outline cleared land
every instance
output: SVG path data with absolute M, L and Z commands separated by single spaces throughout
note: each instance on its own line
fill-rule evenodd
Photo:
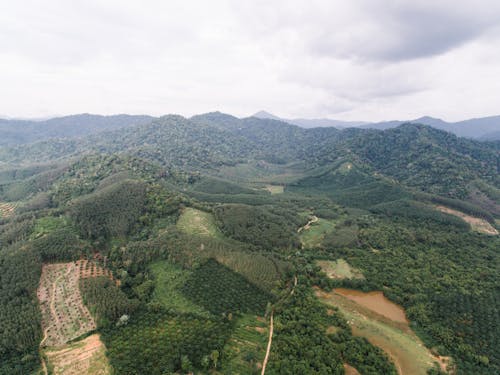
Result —
M 471 226 L 472 230 L 482 233 L 490 235 L 498 235 L 498 231 L 487 221 L 483 219 L 479 218 L 473 217 L 462 212 L 455 210 L 449 208 L 444 206 L 436 206 L 436 209 L 444 213 L 450 214 L 456 216 L 460 218 L 466 222 Z
M 47 362 L 43 360 L 43 368 L 45 373 L 72 375 L 82 374 L 95 375 L 106 375 L 112 373 L 105 354 L 106 350 L 100 339 L 99 335 L 95 334 L 77 342 L 67 343 L 96 329 L 96 324 L 89 311 L 83 303 L 80 292 L 79 283 L 80 278 L 103 276 L 112 277 L 111 272 L 92 262 L 85 260 L 74 262 L 43 265 L 39 287 L 37 293 L 42 313 L 42 325 L 44 336 L 40 345 Z
M 44 346 L 53 346 L 62 345 L 96 328 L 96 325 L 89 311 L 84 305 L 80 294 L 79 283 L 79 270 L 76 263 L 61 263 L 57 264 L 49 264 L 43 266 L 39 287 L 37 293 L 42 312 L 42 326 L 45 335 L 41 345 Z
M 266 185 L 265 188 L 265 190 L 269 191 L 270 193 L 274 195 L 275 194 L 282 194 L 284 191 L 284 186 L 282 185 Z
M 262 364 L 266 353 L 266 348 L 268 337 L 268 329 L 266 319 L 247 314 L 243 314 L 237 321 L 233 332 L 224 349 L 224 354 L 226 358 L 222 369 L 224 373 L 237 374 L 249 374 L 249 369 L 253 369 L 250 373 L 254 373 L 262 368 Z
M 78 342 L 66 345 L 58 349 L 45 350 L 45 354 L 48 360 L 48 367 L 52 370 L 52 374 L 57 375 L 78 375 L 82 374 L 93 375 L 107 375 L 112 373 L 105 354 L 106 350 L 98 334 L 94 334 Z
M 112 274 L 110 270 L 101 266 L 95 262 L 86 260 L 80 260 L 76 262 L 79 273 L 79 278 L 85 279 L 83 278 L 99 277 L 104 276 L 113 279 Z
M 344 363 L 345 375 L 360 375 L 360 373 L 353 367 L 348 364 Z
M 346 318 L 351 326 L 354 335 L 365 337 L 373 344 L 384 350 L 394 362 L 399 374 L 406 375 L 425 375 L 428 369 L 432 368 L 436 362 L 445 370 L 447 359 L 434 356 L 423 344 L 407 324 L 402 322 L 396 322 L 387 318 L 368 309 L 345 297 L 334 292 L 327 293 L 316 288 L 316 295 L 325 303 L 337 307 Z
M 364 279 L 363 273 L 357 269 L 351 267 L 348 262 L 343 259 L 339 259 L 335 261 L 319 260 L 316 262 L 318 266 L 320 266 L 322 270 L 329 278 L 336 279 Z
M 213 216 L 209 213 L 199 210 L 192 208 L 185 208 L 182 213 L 178 220 L 177 225 L 179 229 L 187 234 L 194 235 L 211 237 L 218 238 L 222 237 L 222 235 L 215 223 Z
M 9 217 L 13 215 L 17 206 L 17 204 L 13 203 L 0 202 L 0 218 L 3 217 Z

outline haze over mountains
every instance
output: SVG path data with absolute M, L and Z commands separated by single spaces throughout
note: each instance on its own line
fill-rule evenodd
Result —
M 264 111 L 260 111 L 253 115 L 257 117 L 284 121 L 293 124 L 306 128 L 319 127 L 331 127 L 344 128 L 353 127 L 370 128 L 382 130 L 396 127 L 404 123 L 416 123 L 431 126 L 435 128 L 453 133 L 458 136 L 483 140 L 496 140 L 500 139 L 500 116 L 493 116 L 481 118 L 477 118 L 456 122 L 449 122 L 436 118 L 426 116 L 411 120 L 399 120 L 379 122 L 345 121 L 330 119 L 284 119 Z
M 131 115 L 123 114 L 106 116 L 91 114 L 78 114 L 42 120 L 0 119 L 0 146 L 10 146 L 29 143 L 54 138 L 69 138 L 80 137 L 123 128 L 151 123 L 156 117 L 144 115 Z M 412 120 L 401 120 L 380 122 L 348 121 L 329 119 L 284 119 L 264 111 L 260 111 L 251 116 L 255 118 L 280 121 L 299 126 L 303 128 L 332 127 L 339 129 L 354 127 L 358 128 L 383 130 L 393 128 L 405 123 L 411 123 L 427 125 L 434 128 L 450 132 L 458 136 L 485 141 L 500 140 L 500 116 L 494 116 L 467 120 L 453 123 L 426 116 Z M 225 123 L 237 124 L 239 119 L 228 114 L 224 118 Z M 206 121 L 210 118 L 210 114 L 192 116 L 192 120 L 202 116 Z M 216 122 L 220 125 L 221 118 L 217 115 Z M 215 112 L 211 115 L 219 113 Z

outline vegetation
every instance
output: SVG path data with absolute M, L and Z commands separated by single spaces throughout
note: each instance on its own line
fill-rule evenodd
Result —
M 292 211 L 270 207 L 255 207 L 237 204 L 223 205 L 216 207 L 214 211 L 217 222 L 223 233 L 230 237 L 240 241 L 253 244 L 266 249 L 298 247 L 299 243 L 297 233 L 297 229 L 302 222 L 300 218 Z
M 216 368 L 220 365 L 219 358 L 225 343 L 231 331 L 231 322 L 218 319 L 204 318 L 194 315 L 176 315 L 167 312 L 160 307 L 154 307 L 132 318 L 126 325 L 110 328 L 103 331 L 103 338 L 107 348 L 110 363 L 116 372 L 122 374 L 144 374 L 161 375 L 178 371 L 188 372 L 195 369 L 206 370 Z
M 193 303 L 182 294 L 182 288 L 186 283 L 192 272 L 184 269 L 167 261 L 159 261 L 151 264 L 150 269 L 155 285 L 152 300 L 160 302 L 164 307 L 182 313 L 195 313 L 199 315 L 207 315 L 206 310 Z
M 462 219 L 436 210 L 436 204 L 483 219 L 498 230 L 499 144 L 465 140 L 424 126 L 407 125 L 384 131 L 356 129 L 303 129 L 274 120 L 242 119 L 215 113 L 188 119 L 170 115 L 136 126 L 70 140 L 46 140 L 28 145 L 0 148 L 0 197 L 2 213 L 0 220 L 0 374 L 30 374 L 39 370 L 42 338 L 42 316 L 36 294 L 42 270 L 61 262 L 92 265 L 102 277 L 88 278 L 91 269 L 85 269 L 77 289 L 96 320 L 115 374 L 154 374 L 199 372 L 255 373 L 266 349 L 269 317 L 274 316 L 274 335 L 266 374 L 341 373 L 346 362 L 365 374 L 395 374 L 395 368 L 383 350 L 385 343 L 372 340 L 375 330 L 406 344 L 404 335 L 373 323 L 361 326 L 358 316 L 335 300 L 335 306 L 325 306 L 314 294 L 315 288 L 347 287 L 381 292 L 405 308 L 412 329 L 432 352 L 453 358 L 457 374 L 499 374 L 499 235 L 475 233 Z M 371 341 L 356 336 L 363 330 Z M 421 346 L 417 359 L 427 350 Z
M 113 281 L 106 277 L 97 277 L 85 278 L 80 280 L 80 288 L 82 297 L 84 302 L 96 319 L 98 326 L 103 327 L 112 325 L 117 323 L 119 318 L 125 315 L 129 315 L 137 309 L 139 301 L 135 300 L 129 300 L 128 298 Z
M 210 258 L 206 263 L 202 265 L 193 272 L 187 280 L 182 290 L 183 294 L 188 298 L 212 313 L 216 315 L 225 315 L 239 313 L 247 313 L 264 314 L 268 302 L 272 301 L 273 297 L 269 294 L 261 290 L 249 282 L 243 277 L 215 261 Z

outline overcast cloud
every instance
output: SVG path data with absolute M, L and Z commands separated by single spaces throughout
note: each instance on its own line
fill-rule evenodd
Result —
M 453 120 L 500 114 L 500 2 L 496 0 L 459 1 L 335 0 L 279 1 L 249 0 L 174 1 L 84 0 L 60 1 L 0 0 L 0 114 L 5 116 L 36 117 L 86 112 L 107 114 L 118 113 L 140 113 L 158 115 L 169 113 L 188 115 L 218 110 L 244 117 L 262 109 L 284 117 L 328 117 L 337 119 L 370 121 L 414 118 L 427 115 Z

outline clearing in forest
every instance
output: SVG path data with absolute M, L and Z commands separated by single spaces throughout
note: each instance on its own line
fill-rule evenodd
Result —
M 266 184 L 265 189 L 273 195 L 276 194 L 282 194 L 284 191 L 284 186 L 282 185 L 267 185 Z
M 321 247 L 321 246 L 326 235 L 331 232 L 335 229 L 335 222 L 331 220 L 322 219 L 315 216 L 312 216 L 306 225 L 298 229 L 297 231 L 299 235 L 303 248 L 312 248 Z
M 490 235 L 499 235 L 498 231 L 487 221 L 484 219 L 478 218 L 471 216 L 459 211 L 443 206 L 436 206 L 436 209 L 444 213 L 453 215 L 459 217 L 470 225 L 472 230 L 482 233 Z
M 105 354 L 106 349 L 98 334 L 95 334 L 75 343 L 68 344 L 56 349 L 48 349 L 44 352 L 48 361 L 48 366 L 54 375 L 79 375 L 83 374 L 92 375 L 107 375 L 112 373 Z
M 44 338 L 41 344 L 43 346 L 53 346 L 62 345 L 86 333 L 95 329 L 96 325 L 89 311 L 84 305 L 81 296 L 79 286 L 79 269 L 76 262 L 69 263 L 47 264 L 43 266 L 39 287 L 37 293 L 42 312 L 42 326 L 44 333 Z
M 9 217 L 13 215 L 17 206 L 18 205 L 14 203 L 0 202 L 0 218 L 5 217 Z
M 236 374 L 244 374 L 249 373 L 249 368 L 252 369 L 251 373 L 254 373 L 261 369 L 266 352 L 266 347 L 268 339 L 268 330 L 267 321 L 263 318 L 248 314 L 243 314 L 235 324 L 235 328 L 230 338 L 226 344 L 224 350 L 224 355 L 226 359 L 224 362 L 222 371 L 225 373 Z
M 318 266 L 320 266 L 322 271 L 330 278 L 335 279 L 364 279 L 363 273 L 357 269 L 351 267 L 348 262 L 343 259 L 339 259 L 335 261 L 319 260 L 316 262 Z
M 76 264 L 79 274 L 79 278 L 82 279 L 94 277 L 99 277 L 103 276 L 112 279 L 114 279 L 110 270 L 101 266 L 95 262 L 84 259 L 85 260 L 80 260 L 76 262 Z
M 345 375 L 360 375 L 360 374 L 357 369 L 353 367 L 346 363 L 345 364 L 344 362 L 343 367 L 344 365 Z
M 184 209 L 181 215 L 178 220 L 177 225 L 178 228 L 185 233 L 191 235 L 207 236 L 217 238 L 223 237 L 216 225 L 212 214 L 203 211 L 188 207 Z
M 374 345 L 379 347 L 387 353 L 394 363 L 399 374 L 402 375 L 425 375 L 429 369 L 433 367 L 437 363 L 443 371 L 446 370 L 447 362 L 448 358 L 438 357 L 430 352 L 411 329 L 407 322 L 400 322 L 394 321 L 367 308 L 335 292 L 325 292 L 316 288 L 316 294 L 321 301 L 327 304 L 338 308 L 348 321 L 352 328 L 354 335 L 364 337 Z

